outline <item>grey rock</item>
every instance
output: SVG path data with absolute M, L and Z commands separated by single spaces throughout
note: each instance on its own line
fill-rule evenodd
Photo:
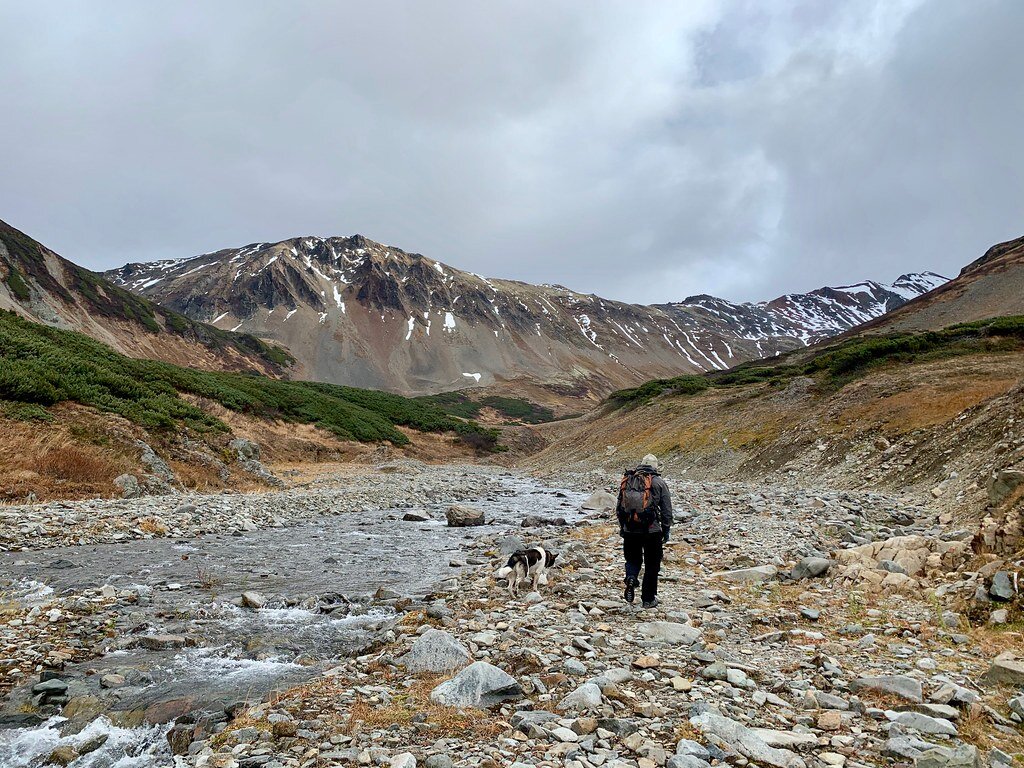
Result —
M 892 573 L 904 575 L 909 575 L 905 568 L 894 561 L 890 560 L 880 560 L 877 565 L 877 569 Z
M 666 764 L 666 768 L 710 768 L 710 763 L 703 759 L 692 755 L 679 755 L 678 754 L 669 758 Z
M 1024 470 L 1002 469 L 993 473 L 990 477 L 987 488 L 990 502 L 993 506 L 998 506 L 1010 496 L 1020 486 L 1024 483 Z
M 32 688 L 33 694 L 56 695 L 63 695 L 68 689 L 68 683 L 58 678 L 54 678 L 34 684 Z
M 512 535 L 505 535 L 498 538 L 497 543 L 500 552 L 505 556 L 510 556 L 515 552 L 526 548 L 526 543 L 519 537 Z
M 421 510 L 410 510 L 403 514 L 402 520 L 406 522 L 429 522 L 431 519 L 427 513 Z
M 452 768 L 453 764 L 452 758 L 447 755 L 441 754 L 428 756 L 424 762 L 425 768 Z
M 907 711 L 896 713 L 886 713 L 892 721 L 904 727 L 926 734 L 953 736 L 957 735 L 957 731 L 954 725 L 947 720 L 930 716 L 918 712 Z
M 430 629 L 416 639 L 410 650 L 400 661 L 410 673 L 446 673 L 462 668 L 471 662 L 471 656 L 467 648 L 452 635 L 444 630 Z
M 604 490 L 597 490 L 581 504 L 581 509 L 586 510 L 606 511 L 609 512 L 615 509 L 617 502 L 616 496 Z
M 406 752 L 394 756 L 390 761 L 389 768 L 416 768 L 417 761 L 412 753 Z
M 113 482 L 118 487 L 121 492 L 121 497 L 127 499 L 132 499 L 142 497 L 142 492 L 137 476 L 125 473 L 115 478 Z
M 639 623 L 636 628 L 640 634 L 649 639 L 675 645 L 691 645 L 701 638 L 701 630 L 690 625 L 674 622 L 657 621 Z
M 241 598 L 243 605 L 246 607 L 256 610 L 260 609 L 266 606 L 267 602 L 266 598 L 258 592 L 254 591 L 247 591 L 242 593 Z
M 832 561 L 826 558 L 812 557 L 805 557 L 796 564 L 791 573 L 792 580 L 799 580 L 818 577 L 826 575 L 832 565 Z
M 851 684 L 851 689 L 855 691 L 867 689 L 893 694 L 915 703 L 921 703 L 923 699 L 923 692 L 921 682 L 911 677 L 900 675 L 865 677 L 855 679 Z
M 689 719 L 692 725 L 706 734 L 713 735 L 751 761 L 781 768 L 803 768 L 804 762 L 792 751 L 769 746 L 766 742 L 751 729 L 734 720 L 711 711 L 707 711 Z
M 1007 703 L 1009 710 L 1024 722 L 1024 694 L 1022 694 L 1010 699 Z
M 962 745 L 956 748 L 936 747 L 927 750 L 915 758 L 914 764 L 915 768 L 978 768 L 980 764 L 980 756 L 976 747 L 972 745 Z
M 485 525 L 485 516 L 482 510 L 466 505 L 450 505 L 446 511 L 446 518 L 448 526 L 453 527 L 464 527 Z
M 758 583 L 768 581 L 775 578 L 778 572 L 777 566 L 772 565 L 766 565 L 753 567 L 737 569 L 728 571 L 723 571 L 712 574 L 712 578 L 716 578 L 735 583 Z
M 432 700 L 445 706 L 487 708 L 508 700 L 520 698 L 523 692 L 518 682 L 504 671 L 486 662 L 478 661 L 468 666 L 451 679 L 437 686 L 431 693 Z
M 988 592 L 993 599 L 1003 601 L 1009 601 L 1014 599 L 1016 592 L 1011 574 L 1006 571 L 999 571 L 993 577 Z
M 639 729 L 636 723 L 629 719 L 617 718 L 603 718 L 598 720 L 598 728 L 606 730 L 621 738 L 624 738 L 638 731 Z
M 705 747 L 697 742 L 687 739 L 682 739 L 677 743 L 676 750 L 676 755 L 682 755 L 693 756 L 705 761 L 710 759 L 710 753 Z
M 1004 684 L 1020 686 L 1024 686 L 1024 661 L 1010 658 L 996 658 L 982 679 L 987 684 Z
M 581 685 L 562 699 L 557 708 L 561 711 L 588 711 L 600 707 L 603 701 L 602 691 L 596 684 L 588 682 Z

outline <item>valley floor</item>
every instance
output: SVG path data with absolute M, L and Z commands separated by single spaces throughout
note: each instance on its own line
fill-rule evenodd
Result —
M 577 511 L 586 493 L 606 487 L 612 476 L 590 471 L 559 478 L 563 491 L 501 468 L 399 462 L 379 467 L 347 467 L 323 474 L 306 487 L 273 493 L 77 503 L 33 508 L 34 519 L 4 536 L 0 575 L 8 582 L 0 613 L 0 664 L 12 696 L 0 719 L 15 730 L 0 731 L 0 764 L 18 766 L 63 760 L 71 765 L 135 754 L 139 766 L 177 764 L 225 768 L 357 765 L 639 767 L 699 768 L 710 762 L 785 766 L 972 765 L 976 746 L 992 765 L 1005 765 L 1024 748 L 1020 726 L 1024 669 L 1010 657 L 1024 648 L 1018 595 L 977 614 L 974 593 L 1013 564 L 972 560 L 963 532 L 941 525 L 934 497 L 669 479 L 680 515 L 665 562 L 659 608 L 645 611 L 621 601 L 620 543 L 606 510 Z M 540 541 L 562 553 L 546 587 L 514 599 L 493 576 L 510 549 Z M 491 523 L 478 529 L 444 527 L 444 509 L 456 502 L 481 507 Z M 825 575 L 796 581 L 784 577 L 795 563 L 833 554 Z M 569 526 L 522 527 L 527 516 L 567 519 Z M 460 706 L 432 691 L 453 676 Z M 984 623 L 1002 605 L 1004 624 Z M 6 508 L 10 520 L 23 518 L 26 510 Z M 59 711 L 68 722 L 39 720 Z

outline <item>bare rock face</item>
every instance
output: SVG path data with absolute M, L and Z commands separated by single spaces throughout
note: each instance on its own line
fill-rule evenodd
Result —
M 256 477 L 268 485 L 275 487 L 284 487 L 283 481 L 268 470 L 260 461 L 261 451 L 259 444 L 244 438 L 239 438 L 231 441 L 228 445 L 229 449 L 235 453 L 238 463 L 244 471 Z

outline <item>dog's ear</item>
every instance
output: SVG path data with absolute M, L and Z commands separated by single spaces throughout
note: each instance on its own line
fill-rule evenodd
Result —
M 558 553 L 549 552 L 547 555 L 547 565 L 552 566 L 558 556 Z

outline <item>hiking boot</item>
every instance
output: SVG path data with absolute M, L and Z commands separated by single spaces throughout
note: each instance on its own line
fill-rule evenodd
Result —
M 639 583 L 637 579 L 633 578 L 628 578 L 624 581 L 626 585 L 623 596 L 627 603 L 633 603 L 635 599 L 635 588 Z
M 645 609 L 649 609 L 657 607 L 659 603 L 658 597 L 654 597 L 652 600 L 646 601 L 646 600 L 642 602 L 642 607 Z

